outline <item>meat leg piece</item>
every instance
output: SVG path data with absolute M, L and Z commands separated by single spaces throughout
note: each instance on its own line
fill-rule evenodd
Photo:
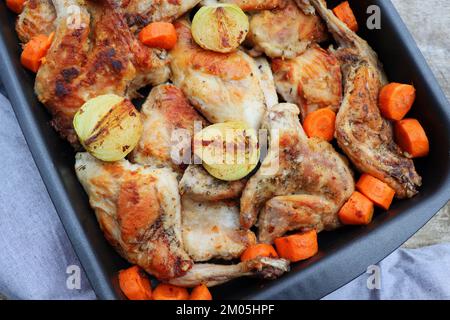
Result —
M 195 264 L 193 268 L 184 276 L 170 280 L 169 282 L 174 285 L 185 287 L 194 287 L 201 284 L 204 284 L 209 287 L 216 286 L 237 278 L 245 276 L 254 276 L 266 279 L 274 279 L 289 271 L 289 261 L 282 259 L 273 259 L 265 257 L 260 257 L 255 259 L 242 262 L 238 264 L 232 265 L 202 264 Z
M 74 0 L 53 0 L 57 15 L 57 29 L 53 43 L 46 57 L 46 61 L 39 70 L 36 79 L 35 90 L 39 99 L 49 110 L 53 116 L 52 124 L 61 135 L 74 145 L 79 144 L 74 131 L 72 121 L 75 114 L 82 105 L 89 99 L 102 94 L 113 93 L 123 96 L 134 97 L 138 88 L 142 87 L 148 84 L 156 84 L 167 81 L 169 74 L 168 61 L 163 52 L 143 46 L 131 32 L 125 22 L 121 11 L 115 7 L 111 0 L 103 0 L 86 2 L 89 7 L 81 6 Z
M 155 169 L 144 166 L 132 164 L 125 160 L 112 163 L 101 162 L 87 153 L 77 153 L 75 169 L 77 176 L 89 196 L 90 204 L 94 210 L 101 228 L 108 240 L 122 256 L 132 263 L 140 266 L 160 280 L 166 280 L 184 275 L 192 267 L 193 262 L 184 249 L 181 231 L 181 208 L 176 176 L 170 169 Z
M 258 222 L 259 232 L 259 241 L 271 243 L 275 239 L 288 231 L 306 228 L 314 228 L 320 231 L 324 229 L 331 230 L 340 226 L 337 212 L 354 191 L 354 180 L 347 163 L 333 148 L 329 143 L 319 139 L 308 139 L 301 126 L 298 118 L 299 110 L 297 106 L 292 104 L 279 104 L 271 109 L 266 115 L 263 126 L 270 134 L 269 152 L 257 173 L 251 177 L 244 190 L 241 199 L 241 225 L 245 228 L 249 228 L 255 224 L 261 209 L 262 211 Z
M 401 149 L 394 143 L 392 124 L 381 116 L 378 106 L 378 95 L 383 84 L 388 83 L 385 74 L 376 54 L 368 44 L 354 33 L 329 10 L 324 2 L 319 0 L 310 0 L 316 10 L 326 22 L 330 31 L 340 46 L 336 53 L 342 64 L 344 84 L 344 97 L 336 121 L 336 137 L 339 145 L 357 168 L 362 172 L 367 173 L 385 182 L 395 190 L 397 198 L 409 198 L 418 193 L 417 189 L 421 184 L 421 178 L 416 171 L 412 160 L 403 155 Z

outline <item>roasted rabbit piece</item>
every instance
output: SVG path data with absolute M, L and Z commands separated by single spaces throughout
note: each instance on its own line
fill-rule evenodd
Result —
M 186 196 L 182 196 L 182 233 L 184 246 L 186 251 L 194 261 L 207 261 L 213 258 L 229 259 L 238 258 L 246 248 L 256 242 L 256 237 L 252 231 L 241 229 L 239 221 L 239 207 L 237 201 L 216 201 L 212 202 L 204 201 L 198 202 L 193 200 Z
M 346 161 L 337 153 L 329 143 L 318 139 L 308 139 L 302 128 L 298 119 L 299 110 L 295 104 L 279 104 L 271 109 L 265 117 L 263 128 L 267 129 L 270 135 L 269 152 L 258 172 L 248 181 L 241 198 L 241 223 L 243 227 L 249 228 L 255 224 L 259 215 L 258 226 L 259 230 L 258 241 L 270 243 L 276 238 L 291 230 L 314 228 L 318 231 L 335 229 L 340 225 L 337 212 L 354 191 L 354 179 Z
M 185 275 L 179 278 L 176 278 L 169 281 L 172 284 L 185 287 L 194 287 L 201 284 L 205 284 L 207 286 L 212 286 L 219 285 L 234 279 L 245 276 L 255 276 L 267 279 L 274 279 L 289 271 L 289 261 L 282 259 L 275 259 L 264 257 L 259 257 L 252 260 L 245 261 L 238 264 L 232 265 L 202 264 L 197 264 Z
M 107 163 L 97 160 L 87 153 L 77 153 L 75 167 L 77 176 L 87 193 L 91 205 L 95 211 L 99 224 L 108 240 L 120 254 L 132 263 L 137 264 L 159 279 L 166 280 L 184 275 L 192 267 L 193 262 L 184 249 L 182 241 L 181 226 L 181 208 L 176 176 L 170 169 L 155 169 L 145 166 L 130 164 L 127 160 L 111 163 Z
M 231 121 L 243 121 L 253 128 L 258 129 L 268 104 L 263 88 L 271 87 L 262 85 L 262 81 L 272 77 L 264 77 L 254 59 L 241 51 L 225 54 L 204 50 L 195 43 L 192 37 L 189 23 L 185 20 L 179 20 L 175 24 L 178 35 L 178 42 L 175 48 L 170 52 L 172 76 L 173 83 L 182 90 L 196 108 L 212 123 Z M 269 96 L 276 96 L 275 92 Z
M 310 113 L 319 109 L 328 107 L 336 113 L 340 107 L 342 96 L 342 77 L 340 64 L 333 54 L 321 48 L 317 45 L 313 45 L 302 54 L 292 59 L 274 59 L 272 62 L 272 68 L 278 93 L 288 102 L 297 104 L 300 108 L 302 120 Z
M 122 10 L 127 23 L 133 30 L 137 30 L 151 22 L 158 21 L 172 21 L 181 16 L 201 1 L 199 0 L 185 0 L 181 1 L 165 0 L 152 1 L 148 0 L 144 1 L 140 0 L 111 0 L 111 3 Z M 49 34 L 57 29 L 55 24 L 56 15 L 55 8 L 51 0 L 28 0 L 25 4 L 23 12 L 21 13 L 17 22 L 16 29 L 22 42 L 27 42 L 34 36 L 40 34 Z M 87 2 L 95 2 L 91 0 L 82 1 L 73 1 L 81 7 Z M 77 7 L 72 7 L 72 13 L 77 14 L 78 10 Z M 59 0 L 63 2 L 66 0 Z
M 21 41 L 21 42 L 26 43 L 32 38 L 37 35 L 42 34 L 48 35 L 55 31 L 56 27 L 55 21 L 56 17 L 56 12 L 52 2 L 52 0 L 28 0 L 25 4 L 23 12 L 20 14 L 16 23 L 16 30 Z
M 341 62 L 343 71 L 344 93 L 343 102 L 338 113 L 336 123 L 336 137 L 340 146 L 357 168 L 361 171 L 369 174 L 389 184 L 396 192 L 397 198 L 409 198 L 418 193 L 417 189 L 421 184 L 421 178 L 416 172 L 413 161 L 404 156 L 401 150 L 394 142 L 392 130 L 392 124 L 381 116 L 378 106 L 378 97 L 380 88 L 387 82 L 383 69 L 375 53 L 366 42 L 349 29 L 327 8 L 324 2 L 317 0 L 310 0 L 316 10 L 326 22 L 330 31 L 340 46 L 336 53 Z
M 123 10 L 129 26 L 142 27 L 151 22 L 160 21 L 166 21 L 171 22 L 184 14 L 197 5 L 201 0 L 156 0 L 158 1 L 150 0 L 114 0 Z
M 207 124 L 203 117 L 202 118 L 189 103 L 182 91 L 173 85 L 165 84 L 153 88 L 149 96 L 141 109 L 141 114 L 144 130 L 141 138 L 137 146 L 131 154 L 130 160 L 135 163 L 151 165 L 159 167 L 170 167 L 178 173 L 182 173 L 191 160 L 191 142 L 194 135 L 194 127 L 197 122 L 200 131 L 203 126 Z
M 200 165 L 190 165 L 186 170 L 179 184 L 180 192 L 182 196 L 186 196 L 192 199 L 200 202 L 203 201 L 219 201 L 229 199 L 234 199 L 239 198 L 245 186 L 245 181 L 241 180 L 229 182 L 220 180 L 212 176 Z
M 78 6 L 76 0 L 53 0 L 58 18 L 58 26 L 53 43 L 46 57 L 46 61 L 39 70 L 36 79 L 35 90 L 40 101 L 49 109 L 53 116 L 52 124 L 61 135 L 73 144 L 77 145 L 77 138 L 73 129 L 72 120 L 78 109 L 89 99 L 102 94 L 113 93 L 123 96 L 132 97 L 136 95 L 136 90 L 148 84 L 158 84 L 166 81 L 169 74 L 168 62 L 163 52 L 143 46 L 131 32 L 127 26 L 120 11 L 108 0 L 94 1 L 89 1 L 89 11 L 84 7 Z M 78 22 L 73 26 L 71 14 L 79 12 Z
M 272 10 L 265 10 L 253 13 L 250 17 L 250 31 L 247 37 L 246 44 L 252 47 L 251 54 L 256 55 L 263 53 L 272 58 L 293 58 L 302 53 L 313 43 L 318 43 L 322 42 L 328 38 L 328 33 L 324 24 L 320 18 L 314 14 L 307 15 L 297 6 L 293 0 L 284 0 L 280 8 Z

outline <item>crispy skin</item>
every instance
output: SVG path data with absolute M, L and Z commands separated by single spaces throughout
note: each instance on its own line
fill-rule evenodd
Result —
M 153 88 L 149 96 L 141 109 L 141 115 L 143 123 L 143 134 L 138 144 L 131 154 L 130 160 L 135 163 L 151 165 L 159 167 L 170 167 L 178 173 L 182 173 L 186 167 L 186 162 L 189 163 L 191 158 L 191 143 L 194 132 L 194 126 L 197 121 L 200 127 L 208 125 L 206 120 L 198 114 L 188 101 L 180 89 L 173 85 L 165 84 Z M 178 151 L 174 156 L 181 156 L 181 160 L 172 156 L 172 153 L 178 150 L 183 151 L 183 157 Z
M 73 117 L 80 107 L 89 99 L 102 94 L 111 93 L 132 97 L 136 95 L 136 89 L 148 84 L 157 84 L 167 80 L 169 72 L 167 62 L 159 51 L 145 47 L 135 38 L 124 22 L 122 14 L 107 0 L 89 2 L 89 11 L 84 7 L 78 7 L 80 11 L 80 23 L 74 26 L 68 25 L 73 8 L 76 4 L 75 0 L 55 1 L 58 18 L 58 27 L 54 41 L 46 57 L 46 61 L 39 70 L 36 78 L 35 89 L 39 99 L 49 110 L 53 116 L 52 124 L 60 134 L 72 144 L 77 145 L 77 138 L 72 125 Z
M 263 53 L 272 58 L 293 58 L 302 53 L 313 43 L 320 43 L 328 38 L 328 34 L 325 26 L 321 19 L 314 14 L 310 15 L 303 13 L 293 0 L 285 0 L 280 8 L 273 10 L 265 10 L 252 14 L 250 20 L 250 31 L 247 40 L 247 44 L 253 47 L 252 54 L 259 54 Z
M 192 200 L 187 196 L 182 196 L 182 233 L 184 246 L 186 251 L 194 261 L 207 261 L 214 258 L 229 259 L 238 258 L 246 248 L 256 242 L 256 237 L 252 231 L 241 229 L 239 221 L 239 205 L 234 201 L 221 201 L 209 202 L 203 201 L 199 202 Z
M 25 5 L 23 12 L 19 16 L 16 23 L 16 30 L 20 40 L 24 43 L 28 42 L 33 37 L 40 34 L 50 35 L 56 28 L 55 24 L 56 12 L 51 0 L 28 0 Z
M 193 265 L 192 261 L 184 250 L 181 233 L 181 214 L 180 201 L 175 174 L 167 169 L 154 169 L 144 166 L 130 164 L 127 160 L 111 163 L 107 163 L 97 160 L 87 153 L 79 153 L 76 157 L 75 169 L 79 179 L 88 194 L 90 203 L 95 211 L 99 224 L 108 240 L 122 256 L 132 263 L 137 264 L 159 279 L 165 280 L 184 275 Z
M 247 229 L 255 224 L 260 212 L 258 224 L 259 232 L 258 237 L 259 241 L 270 243 L 276 238 L 291 230 L 314 228 L 318 231 L 335 229 L 340 225 L 337 213 L 340 208 L 351 195 L 354 190 L 354 179 L 347 163 L 333 148 L 329 143 L 318 139 L 308 139 L 298 120 L 298 107 L 292 104 L 280 104 L 270 109 L 265 118 L 264 127 L 269 131 L 271 139 L 268 155 L 259 170 L 248 182 L 241 198 L 241 225 Z
M 186 170 L 179 184 L 180 194 L 188 197 L 199 202 L 204 201 L 218 201 L 239 198 L 245 186 L 245 180 L 229 182 L 217 179 L 212 176 L 200 165 L 190 165 Z
M 387 82 L 382 66 L 376 54 L 365 41 L 360 38 L 338 19 L 333 14 L 322 1 L 311 0 L 317 11 L 327 23 L 331 32 L 340 46 L 336 53 L 342 64 L 344 81 L 344 97 L 336 121 L 336 137 L 339 145 L 350 159 L 359 171 L 367 173 L 389 184 L 396 192 L 397 198 L 409 198 L 418 193 L 417 189 L 421 184 L 421 178 L 416 172 L 413 161 L 404 156 L 399 148 L 394 142 L 391 123 L 382 118 L 378 106 L 378 97 L 380 88 Z
M 340 64 L 336 57 L 330 52 L 324 50 L 317 45 L 313 45 L 302 54 L 293 59 L 274 59 L 272 62 L 272 68 L 278 93 L 288 102 L 296 104 L 300 107 L 302 120 L 310 113 L 319 109 L 328 107 L 335 112 L 337 112 L 341 103 L 342 95 L 342 77 Z
M 264 257 L 259 257 L 254 259 L 231 265 L 206 264 L 195 264 L 187 273 L 187 274 L 179 278 L 172 279 L 168 282 L 177 286 L 188 287 L 194 287 L 201 284 L 204 284 L 209 287 L 216 286 L 237 278 L 245 276 L 253 276 L 266 279 L 275 279 L 290 270 L 289 261 L 282 259 L 275 259 Z
M 255 60 L 241 51 L 228 54 L 223 54 L 205 50 L 199 47 L 194 41 L 191 34 L 189 23 L 185 20 L 180 20 L 175 23 L 178 36 L 178 42 L 175 48 L 170 52 L 172 76 L 172 80 L 185 94 L 193 105 L 212 123 L 231 121 L 244 121 L 255 129 L 259 128 L 267 104 L 261 83 L 262 75 Z

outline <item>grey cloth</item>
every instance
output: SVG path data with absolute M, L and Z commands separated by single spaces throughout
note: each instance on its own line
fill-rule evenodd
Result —
M 81 273 L 81 289 L 68 289 L 66 282 L 70 274 L 66 273 L 68 266 L 81 266 L 73 250 L 38 172 L 17 122 L 9 101 L 0 93 L 0 148 L 1 152 L 0 161 L 0 293 L 11 299 L 93 299 L 95 296 L 85 276 Z
M 379 289 L 373 287 L 374 272 L 371 268 L 368 273 L 362 275 L 353 281 L 331 294 L 324 298 L 326 300 L 339 300 L 343 299 L 366 300 L 388 300 L 392 299 L 409 300 L 414 300 L 418 299 L 429 300 L 437 299 L 442 300 L 450 300 L 450 244 L 446 243 L 431 246 L 418 249 L 399 249 L 386 258 L 378 264 L 379 278 L 378 277 Z
M 8 100 L 0 93 L 0 149 L 2 153 L 0 159 L 0 293 L 11 299 L 95 299 L 95 295 L 90 287 L 85 275 L 81 272 L 81 289 L 69 289 L 66 283 L 69 275 L 66 273 L 69 266 L 81 266 L 73 250 L 44 186 L 19 127 Z M 380 263 L 380 276 L 381 289 L 369 290 L 367 286 L 368 274 L 364 274 L 346 286 L 326 297 L 326 299 L 450 299 L 450 244 L 412 250 L 400 249 Z

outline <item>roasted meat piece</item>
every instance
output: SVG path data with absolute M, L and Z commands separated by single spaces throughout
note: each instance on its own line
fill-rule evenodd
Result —
M 284 0 L 279 8 L 272 10 L 265 10 L 253 13 L 250 17 L 250 31 L 246 43 L 253 48 L 251 52 L 254 56 L 263 53 L 272 58 L 293 58 L 302 53 L 313 43 L 319 43 L 328 39 L 328 33 L 324 24 L 320 18 L 314 14 L 307 15 L 297 6 L 293 0 Z
M 212 123 L 231 121 L 243 121 L 253 128 L 258 129 L 268 104 L 266 100 L 267 94 L 263 89 L 271 87 L 261 83 L 271 77 L 264 76 L 255 60 L 241 51 L 225 54 L 204 50 L 195 43 L 192 37 L 189 22 L 185 20 L 179 20 L 175 24 L 178 35 L 178 42 L 175 48 L 170 52 L 172 76 L 172 80 L 185 94 L 193 105 Z M 276 96 L 275 91 L 270 97 Z
M 340 64 L 333 54 L 321 48 L 317 45 L 313 45 L 302 54 L 292 59 L 274 59 L 272 62 L 272 68 L 278 93 L 288 102 L 296 104 L 300 107 L 302 120 L 310 113 L 319 109 L 328 107 L 336 113 L 340 107 L 342 96 L 342 77 Z
M 200 202 L 203 201 L 218 201 L 239 198 L 245 186 L 245 181 L 241 180 L 229 182 L 218 179 L 212 176 L 200 165 L 190 165 L 186 170 L 179 184 L 180 192 L 182 196 L 186 196 L 192 199 Z
M 196 123 L 200 129 L 207 124 L 206 120 L 198 114 L 196 110 L 192 107 L 180 89 L 170 84 L 164 84 L 153 88 L 149 96 L 141 109 L 141 115 L 144 129 L 140 141 L 130 156 L 131 162 L 162 167 L 170 167 L 181 175 L 191 160 L 191 144 L 194 134 L 194 127 Z
M 56 18 L 56 12 L 52 2 L 52 0 L 28 0 L 25 4 L 24 9 L 17 19 L 16 28 L 17 33 L 21 42 L 26 43 L 33 37 L 40 34 L 50 35 L 56 28 L 55 20 Z
M 201 1 L 199 0 L 160 0 L 156 1 L 148 0 L 111 0 L 111 4 L 122 10 L 126 22 L 133 31 L 137 31 L 149 23 L 156 21 L 172 21 L 181 16 Z M 34 36 L 40 34 L 49 34 L 56 30 L 56 13 L 52 0 L 27 0 L 23 11 L 20 15 L 16 27 L 19 37 L 22 42 L 27 42 Z M 86 3 L 93 0 L 78 0 L 73 3 L 83 8 Z M 72 7 L 72 13 L 77 14 L 78 11 L 77 7 Z M 59 0 L 60 3 L 66 0 Z
M 207 261 L 213 258 L 230 259 L 238 258 L 246 248 L 256 242 L 256 237 L 252 231 L 241 229 L 239 221 L 239 207 L 237 201 L 216 201 L 212 202 L 204 201 L 198 202 L 193 200 L 186 196 L 182 196 L 182 233 L 185 250 L 195 262 Z
M 111 163 L 107 163 L 97 160 L 87 153 L 77 153 L 75 167 L 77 176 L 87 193 L 100 225 L 107 239 L 116 249 L 120 254 L 132 263 L 137 264 L 159 279 L 166 280 L 184 275 L 192 267 L 193 262 L 184 249 L 182 240 L 181 227 L 181 207 L 176 176 L 170 169 L 155 169 L 145 166 L 130 164 L 127 160 Z
M 74 145 L 78 143 L 72 122 L 74 116 L 83 103 L 92 98 L 102 94 L 113 93 L 123 96 L 134 97 L 138 89 L 148 84 L 157 84 L 167 81 L 169 74 L 169 70 L 164 52 L 143 46 L 131 32 L 125 22 L 122 14 L 109 0 L 93 1 L 88 1 L 89 9 L 79 6 L 75 0 L 53 0 L 58 17 L 56 34 L 52 45 L 46 57 L 46 61 L 40 68 L 36 78 L 35 90 L 39 99 L 49 110 L 53 116 L 52 124 L 61 135 Z M 74 11 L 79 20 L 72 24 Z
M 268 154 L 257 173 L 251 177 L 244 190 L 241 199 L 241 225 L 248 229 L 256 223 L 259 215 L 258 226 L 258 241 L 270 243 L 288 231 L 302 229 L 331 230 L 337 228 L 340 224 L 337 213 L 346 200 L 350 197 L 354 190 L 354 179 L 346 161 L 333 148 L 329 143 L 319 139 L 309 139 L 304 132 L 298 119 L 299 110 L 295 104 L 279 104 L 271 109 L 265 117 L 263 126 L 270 134 L 270 144 Z
M 184 276 L 168 281 L 172 284 L 185 287 L 194 287 L 201 284 L 205 284 L 207 286 L 212 286 L 219 285 L 234 279 L 245 276 L 254 276 L 266 279 L 276 279 L 284 273 L 289 271 L 289 261 L 284 259 L 275 259 L 264 257 L 259 257 L 254 259 L 231 265 L 206 264 L 195 264 L 193 268 L 188 271 Z
M 398 146 L 394 143 L 392 124 L 381 116 L 378 106 L 378 97 L 380 89 L 387 81 L 381 64 L 376 54 L 364 40 L 359 37 L 343 23 L 328 9 L 323 1 L 317 0 L 310 0 L 316 10 L 326 22 L 330 31 L 340 46 L 336 54 L 342 65 L 343 73 L 344 93 L 343 102 L 338 113 L 336 123 L 336 137 L 339 145 L 359 171 L 367 173 L 389 184 L 396 192 L 397 198 L 409 198 L 418 193 L 417 189 L 421 184 L 421 178 L 416 172 L 413 161 L 405 157 Z

